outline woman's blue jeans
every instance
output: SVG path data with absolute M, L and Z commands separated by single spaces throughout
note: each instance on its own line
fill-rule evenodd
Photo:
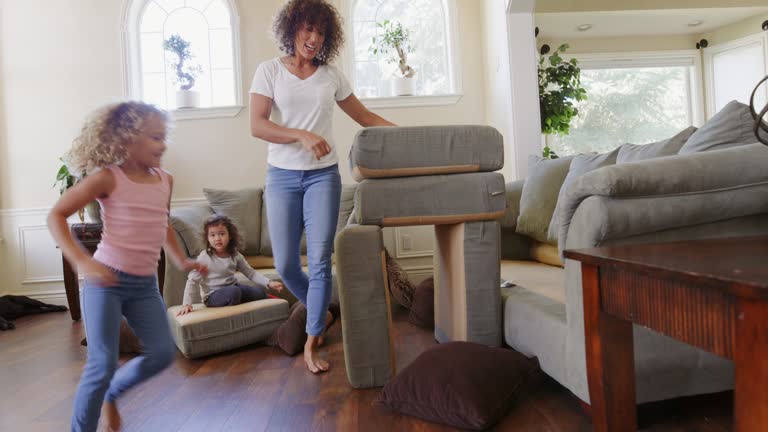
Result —
M 340 202 L 341 180 L 337 165 L 315 170 L 288 170 L 270 166 L 267 175 L 265 197 L 269 231 L 276 268 L 286 286 L 307 308 L 307 318 L 306 333 L 311 336 L 319 336 L 324 332 L 326 313 L 331 298 L 332 282 L 332 255 Z M 308 267 L 309 275 L 302 271 L 300 256 L 302 231 L 306 231 Z

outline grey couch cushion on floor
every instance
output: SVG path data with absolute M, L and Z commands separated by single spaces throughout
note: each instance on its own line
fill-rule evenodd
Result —
M 720 149 L 758 142 L 752 130 L 754 121 L 747 105 L 734 100 L 730 102 L 718 112 L 694 133 L 690 137 L 680 150 L 678 154 L 687 154 Z
M 401 177 L 420 175 L 497 171 L 504 166 L 503 139 L 500 133 L 492 127 L 480 125 L 453 125 L 449 126 L 385 127 L 375 127 L 362 129 L 357 134 L 350 153 L 350 170 L 354 178 L 359 181 L 366 178 Z
M 266 340 L 280 324 L 288 318 L 289 314 L 288 302 L 281 299 L 266 299 L 233 306 L 213 308 L 208 308 L 201 304 L 193 305 L 194 312 L 177 317 L 176 314 L 180 306 L 175 306 L 168 309 L 167 314 L 174 340 L 179 350 L 188 358 L 192 358 L 220 352 Z
M 627 143 L 620 147 L 616 163 L 623 163 L 632 162 L 660 157 L 669 156 L 677 154 L 689 138 L 698 128 L 691 126 L 681 131 L 672 137 L 664 140 L 652 143 L 639 145 Z
M 429 225 L 477 220 L 490 220 L 500 218 L 504 213 L 506 201 L 503 175 L 499 173 L 472 173 L 466 174 L 442 175 L 387 179 L 373 179 L 365 180 L 359 184 L 356 193 L 356 219 L 360 224 L 386 226 L 421 225 Z

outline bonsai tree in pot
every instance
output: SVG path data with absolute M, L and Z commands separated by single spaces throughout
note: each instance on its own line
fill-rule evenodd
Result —
M 199 92 L 191 90 L 195 84 L 195 78 L 199 75 L 202 70 L 201 66 L 192 63 L 191 60 L 194 56 L 190 50 L 190 43 L 177 34 L 174 34 L 163 42 L 163 48 L 171 52 L 176 55 L 177 61 L 169 64 L 174 70 L 176 75 L 174 83 L 179 86 L 176 95 L 176 104 L 177 108 L 187 108 L 199 106 Z
M 62 163 L 56 175 L 56 180 L 53 187 L 58 187 L 60 195 L 86 177 L 84 172 L 79 175 L 73 174 L 70 170 L 63 158 L 59 158 Z M 92 201 L 83 208 L 79 209 L 77 213 L 81 223 L 85 223 L 85 214 L 87 213 L 91 222 L 101 222 L 100 212 L 100 208 L 97 201 Z
M 570 123 L 578 114 L 576 103 L 587 99 L 586 90 L 581 86 L 579 62 L 574 58 L 566 62 L 560 55 L 569 48 L 568 44 L 561 44 L 549 57 L 541 56 L 538 65 L 538 82 L 541 128 L 543 135 L 568 135 Z M 555 159 L 559 156 L 545 143 L 543 150 L 543 157 Z
M 393 93 L 397 96 L 414 94 L 414 84 L 413 77 L 417 71 L 408 64 L 408 54 L 413 53 L 414 48 L 410 41 L 410 30 L 404 28 L 400 22 L 394 21 L 386 20 L 376 24 L 377 28 L 381 29 L 382 34 L 373 37 L 369 52 L 375 55 L 380 53 L 386 56 L 386 60 L 388 64 L 397 63 L 398 68 L 393 83 Z

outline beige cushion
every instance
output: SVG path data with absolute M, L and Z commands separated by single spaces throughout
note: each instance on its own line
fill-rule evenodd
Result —
M 532 260 L 545 264 L 553 266 L 563 267 L 563 263 L 560 257 L 558 247 L 553 245 L 536 241 L 532 241 L 529 251 L 529 254 Z
M 546 159 L 536 156 L 529 156 L 528 165 L 528 175 L 523 186 L 520 202 L 520 209 L 515 232 L 525 235 L 542 242 L 549 242 L 548 232 L 550 224 L 557 202 L 559 191 L 568 173 L 572 158 Z
M 501 260 L 501 278 L 535 293 L 561 303 L 565 304 L 565 292 L 564 269 L 559 267 L 549 265 L 533 261 L 511 260 Z
M 205 188 L 203 192 L 210 205 L 216 213 L 228 216 L 238 228 L 243 240 L 243 251 L 246 255 L 259 253 L 261 242 L 261 227 L 262 189 L 258 188 L 243 189 L 234 191 L 211 189 Z
M 233 306 L 209 308 L 202 304 L 193 304 L 193 312 L 177 317 L 176 313 L 181 306 L 174 306 L 168 309 L 167 314 L 176 345 L 185 356 L 191 358 L 221 352 L 254 343 L 266 340 L 279 325 L 289 317 L 289 306 L 287 301 L 280 299 L 266 299 Z

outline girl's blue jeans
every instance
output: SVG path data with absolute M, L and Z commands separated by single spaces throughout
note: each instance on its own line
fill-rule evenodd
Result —
M 332 282 L 332 264 L 331 257 L 338 218 L 341 189 L 341 180 L 337 165 L 315 170 L 288 170 L 270 166 L 267 175 L 265 197 L 269 231 L 276 268 L 286 286 L 307 308 L 307 320 L 306 331 L 308 335 L 319 336 L 324 332 L 326 313 L 331 298 Z M 302 231 L 306 231 L 308 268 L 309 274 L 302 272 L 300 256 Z
M 165 305 L 159 293 L 156 276 L 137 276 L 114 270 L 118 279 L 117 285 L 105 287 L 86 281 L 81 292 L 81 301 L 87 340 L 87 361 L 76 393 L 71 427 L 72 431 L 96 431 L 103 401 L 113 402 L 127 390 L 160 372 L 171 364 L 175 355 L 175 349 L 166 315 Z M 118 369 L 120 323 L 123 315 L 141 342 L 142 354 L 130 360 Z

